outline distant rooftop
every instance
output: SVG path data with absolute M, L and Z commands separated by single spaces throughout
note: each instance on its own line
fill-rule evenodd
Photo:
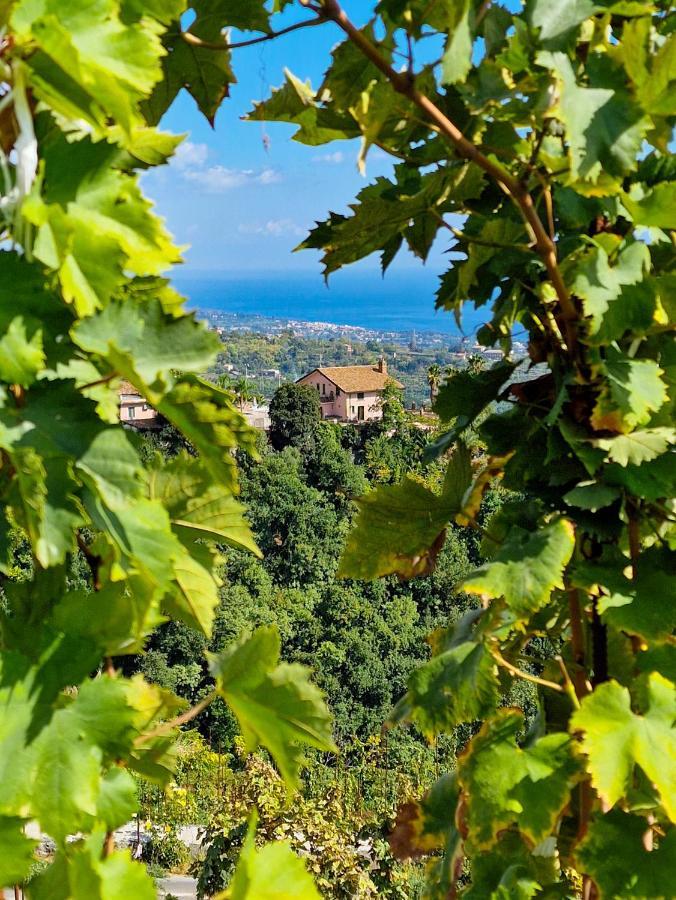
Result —
M 383 390 L 388 382 L 394 382 L 399 388 L 404 387 L 401 383 L 388 374 L 386 365 L 381 369 L 377 363 L 375 366 L 365 365 L 322 367 L 312 370 L 320 373 L 344 392 L 349 393 L 360 391 L 376 391 Z M 303 378 L 307 377 L 308 372 Z

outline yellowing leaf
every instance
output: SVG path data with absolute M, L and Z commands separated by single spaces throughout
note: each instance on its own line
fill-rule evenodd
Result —
M 335 750 L 330 731 L 330 716 L 326 708 L 320 691 L 308 679 L 308 672 L 302 665 L 279 663 L 280 645 L 279 633 L 276 626 L 266 626 L 257 629 L 251 636 L 242 638 L 218 655 L 211 655 L 211 670 L 216 680 L 218 690 L 236 715 L 249 752 L 262 745 L 271 753 L 289 787 L 297 787 L 299 770 L 302 763 L 301 745 L 311 746 L 321 750 Z
M 461 583 L 462 590 L 489 599 L 504 597 L 507 607 L 521 619 L 526 619 L 548 603 L 553 589 L 563 587 L 563 572 L 572 554 L 574 543 L 573 526 L 566 520 L 561 519 L 545 525 L 533 533 L 525 532 L 515 527 L 506 542 L 490 562 L 480 568 Z
M 596 687 L 593 693 L 584 698 L 571 720 L 571 728 L 582 732 L 582 749 L 588 759 L 587 765 L 594 786 L 603 800 L 612 807 L 630 791 L 635 768 L 639 766 L 656 786 L 666 811 L 672 821 L 676 821 L 676 692 L 673 684 L 657 673 L 652 673 L 647 680 L 647 707 L 643 715 L 633 713 L 629 691 L 615 681 L 606 682 Z

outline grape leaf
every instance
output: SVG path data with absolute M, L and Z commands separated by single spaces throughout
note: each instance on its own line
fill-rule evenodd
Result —
M 442 84 L 452 84 L 464 81 L 471 68 L 472 62 L 472 31 L 470 25 L 470 0 L 460 0 L 446 5 L 449 18 L 447 24 L 448 39 L 442 61 Z
M 514 527 L 505 543 L 490 562 L 482 566 L 472 575 L 462 581 L 460 586 L 462 590 L 489 600 L 504 597 L 507 606 L 521 619 L 527 619 L 535 612 L 547 604 L 553 589 L 563 587 L 563 572 L 573 552 L 574 536 L 571 522 L 560 519 L 543 526 L 534 534 Z
M 219 692 L 237 717 L 248 750 L 253 752 L 260 744 L 270 752 L 287 784 L 294 789 L 298 783 L 298 774 L 302 761 L 301 744 L 323 750 L 335 750 L 330 731 L 330 717 L 320 692 L 308 679 L 307 671 L 302 665 L 279 663 L 280 645 L 279 633 L 276 626 L 259 627 L 250 637 L 242 638 L 217 655 L 210 655 L 210 665 Z
M 76 323 L 72 332 L 75 343 L 87 352 L 95 354 L 135 385 L 155 406 L 175 381 L 171 371 L 176 369 L 186 372 L 204 371 L 213 361 L 220 343 L 215 335 L 209 332 L 191 316 L 174 317 L 164 312 L 159 301 L 155 300 L 129 309 L 127 304 L 113 301 L 103 310 Z
M 487 405 L 496 399 L 502 387 L 510 377 L 517 365 L 503 360 L 495 364 L 489 369 L 474 374 L 468 371 L 462 371 L 451 376 L 440 388 L 433 408 L 443 422 L 455 420 L 454 434 L 460 431 L 469 425 Z
M 221 102 L 229 93 L 230 84 L 236 81 L 230 62 L 230 51 L 226 48 L 219 50 L 209 47 L 202 47 L 183 38 L 177 22 L 177 27 L 168 32 L 165 38 L 166 55 L 162 62 L 163 78 L 143 108 L 146 117 L 150 124 L 157 124 L 180 91 L 185 88 L 195 101 L 199 110 L 213 127 Z M 197 16 L 186 31 L 200 40 L 225 43 L 222 30 L 228 23 L 223 14 L 226 10 L 221 0 L 192 0 L 191 7 Z M 245 8 L 238 4 L 239 15 L 251 24 L 251 12 L 259 17 L 265 14 L 257 3 L 247 3 Z M 231 15 L 236 8 L 229 2 L 227 9 Z
M 226 891 L 217 895 L 215 900 L 320 900 L 320 895 L 303 861 L 296 855 L 288 844 L 281 842 L 265 844 L 261 849 L 255 847 L 256 815 L 250 819 L 248 831 L 238 859 L 230 885 Z
M 632 187 L 630 193 L 623 196 L 623 204 L 631 215 L 635 224 L 639 225 L 669 229 L 676 229 L 676 182 L 662 182 L 655 185 L 652 189 L 645 191 L 638 186 Z
M 643 840 L 648 826 L 646 819 L 617 810 L 596 817 L 590 824 L 588 832 L 575 850 L 575 857 L 583 871 L 592 877 L 602 897 L 630 897 L 636 900 L 650 900 L 661 897 L 665 898 L 676 894 L 676 830 L 671 830 L 664 838 L 660 838 L 659 846 L 650 852 L 646 851 Z
M 31 328 L 32 334 L 28 334 L 25 318 L 20 315 L 12 319 L 7 328 L 0 337 L 0 377 L 4 382 L 15 383 L 27 388 L 34 381 L 37 374 L 45 362 L 41 329 Z
M 462 896 L 468 900 L 528 900 L 544 893 L 541 888 L 552 884 L 552 892 L 555 896 L 558 889 L 559 874 L 555 859 L 551 854 L 532 851 L 521 836 L 512 830 L 502 834 L 489 853 L 476 853 L 471 862 L 471 883 L 463 892 Z
M 608 485 L 600 482 L 588 481 L 580 483 L 564 495 L 563 500 L 570 505 L 595 512 L 599 509 L 609 506 L 619 498 L 620 494 L 617 488 Z
M 70 143 L 63 136 L 45 143 L 43 192 L 38 191 L 38 182 L 22 207 L 22 215 L 36 227 L 34 256 L 58 274 L 64 299 L 73 304 L 78 316 L 88 315 L 105 304 L 123 283 L 125 270 L 141 275 L 156 275 L 181 259 L 160 219 L 152 214 L 151 205 L 142 195 L 135 178 L 114 167 L 117 157 L 116 147 L 103 141 L 95 145 L 88 139 Z
M 579 768 L 570 737 L 564 733 L 545 735 L 522 749 L 516 744 L 516 736 L 523 727 L 523 715 L 520 710 L 500 709 L 470 742 L 458 760 L 458 778 L 462 787 L 472 799 L 467 812 L 468 840 L 474 852 L 494 845 L 500 831 L 514 823 L 536 845 L 551 833 L 561 812 L 567 804 L 571 787 L 577 779 Z
M 594 786 L 603 800 L 612 807 L 629 791 L 635 767 L 639 766 L 658 789 L 665 809 L 672 821 L 676 821 L 676 731 L 673 724 L 676 713 L 676 691 L 673 684 L 657 673 L 651 673 L 647 681 L 647 707 L 643 716 L 632 712 L 629 690 L 612 680 L 597 686 L 593 693 L 584 698 L 571 720 L 571 728 L 582 732 L 582 749 L 588 758 L 588 767 Z
M 132 23 L 121 20 L 118 0 L 99 0 L 83 14 L 80 4 L 64 4 L 56 0 L 44 0 L 40 4 L 21 0 L 12 9 L 11 26 L 18 41 L 32 47 L 32 52 L 25 57 L 30 71 L 32 89 L 38 98 L 60 115 L 74 122 L 83 120 L 104 137 L 109 118 L 116 120 L 128 134 L 134 124 L 141 122 L 138 105 L 161 77 L 160 58 L 162 51 L 157 24 L 148 19 Z
M 430 739 L 443 732 L 449 733 L 458 724 L 484 718 L 494 710 L 499 700 L 499 683 L 494 659 L 483 644 L 470 641 L 459 640 L 413 671 L 409 677 L 407 693 L 397 704 L 392 714 L 393 722 L 412 721 Z
M 25 880 L 35 860 L 34 851 L 37 846 L 38 842 L 28 838 L 24 832 L 25 820 L 12 816 L 0 815 L 0 846 L 2 850 L 0 857 L 0 887 L 18 884 Z
M 651 413 L 660 409 L 667 399 L 667 387 L 661 376 L 665 373 L 654 360 L 630 358 L 614 347 L 608 347 L 603 370 L 605 381 L 592 413 L 591 424 L 596 430 L 626 433 L 650 421 Z
M 606 343 L 619 338 L 628 330 L 645 331 L 651 324 L 655 308 L 654 290 L 643 280 L 650 265 L 650 255 L 647 246 L 640 242 L 634 242 L 619 251 L 612 266 L 606 252 L 602 246 L 586 247 L 569 262 L 574 293 L 583 299 L 585 313 L 588 318 L 588 339 L 593 343 Z
M 627 91 L 602 87 L 578 85 L 570 59 L 565 53 L 541 51 L 537 57 L 537 62 L 553 71 L 559 86 L 560 98 L 554 112 L 563 122 L 570 147 L 571 168 L 574 175 L 594 183 L 603 172 L 613 177 L 621 177 L 634 169 L 643 138 L 649 126 L 649 120 Z
M 155 404 L 159 412 L 177 427 L 200 453 L 201 460 L 214 479 L 232 492 L 237 490 L 236 467 L 233 451 L 239 447 L 257 459 L 256 434 L 239 411 L 234 408 L 231 395 L 211 383 L 191 375 L 184 375 L 166 395 Z
M 261 553 L 254 540 L 250 528 L 243 515 L 244 509 L 224 486 L 213 482 L 202 462 L 184 453 L 162 465 L 157 457 L 149 476 L 150 496 L 162 501 L 169 514 L 174 531 L 190 540 L 209 539 L 252 552 L 260 557 Z
M 594 446 L 607 451 L 609 460 L 623 467 L 631 466 L 639 466 L 644 462 L 654 460 L 666 451 L 676 440 L 676 430 L 665 427 L 654 428 L 637 430 L 627 434 L 609 438 L 598 438 L 593 441 Z

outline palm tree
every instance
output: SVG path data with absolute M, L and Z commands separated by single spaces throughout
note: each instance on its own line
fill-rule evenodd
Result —
M 427 380 L 430 391 L 430 405 L 434 404 L 435 397 L 438 390 L 441 379 L 441 370 L 439 365 L 435 363 L 430 366 L 427 371 Z
M 484 357 L 477 353 L 472 353 L 467 358 L 467 369 L 470 374 L 475 375 L 482 371 L 485 367 L 485 361 Z
M 255 395 L 246 378 L 239 378 L 232 386 L 233 393 L 241 411 L 243 412 L 245 402 L 253 401 Z

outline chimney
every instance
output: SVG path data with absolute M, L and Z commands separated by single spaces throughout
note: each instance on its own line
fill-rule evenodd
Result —
M 378 361 L 377 370 L 381 373 L 387 375 L 387 363 L 384 357 L 382 355 Z

